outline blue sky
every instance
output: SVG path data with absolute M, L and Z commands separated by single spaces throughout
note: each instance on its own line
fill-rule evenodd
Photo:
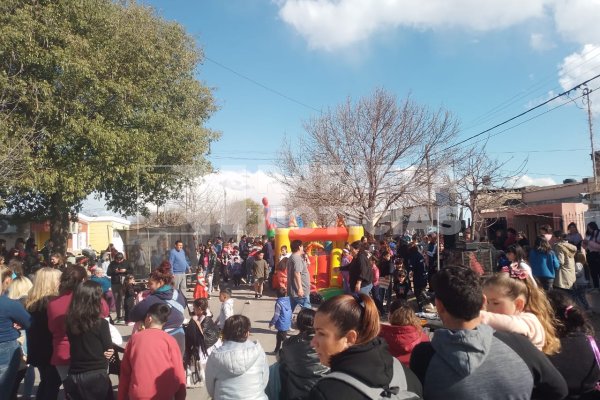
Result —
M 165 18 L 179 22 L 195 37 L 207 58 L 198 71 L 198 77 L 212 88 L 220 109 L 209 121 L 209 126 L 222 132 L 222 139 L 212 145 L 211 162 L 222 171 L 246 170 L 252 172 L 273 168 L 272 160 L 285 135 L 292 139 L 303 133 L 302 122 L 319 115 L 317 111 L 334 107 L 348 97 L 357 98 L 370 94 L 377 87 L 384 87 L 401 98 L 410 93 L 421 104 L 434 108 L 443 106 L 455 114 L 463 128 L 457 140 L 479 132 L 563 91 L 563 87 L 600 73 L 600 55 L 599 0 L 433 0 L 426 2 L 415 0 L 200 0 L 143 0 Z M 567 105 L 490 139 L 487 151 L 501 159 L 513 158 L 508 165 L 514 167 L 528 156 L 527 175 L 522 182 L 544 184 L 591 175 L 590 147 L 585 110 Z M 559 71 L 569 55 L 572 62 Z M 589 88 L 600 87 L 599 78 Z M 550 109 L 546 107 L 531 115 Z

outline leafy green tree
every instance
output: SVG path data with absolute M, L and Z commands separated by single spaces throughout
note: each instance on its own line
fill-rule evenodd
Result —
M 218 140 L 218 134 L 204 127 L 204 123 L 216 109 L 210 89 L 195 77 L 203 53 L 179 24 L 163 20 L 150 8 L 129 1 L 91 0 L 0 0 L 0 140 L 0 144 L 25 143 L 18 152 L 19 177 L 1 181 L 1 198 L 7 210 L 19 219 L 52 221 L 52 239 L 64 249 L 69 221 L 75 217 L 86 197 L 93 193 L 103 196 L 111 210 L 124 214 L 147 213 L 146 203 L 162 204 L 174 197 L 193 177 L 210 171 L 211 167 L 205 157 L 210 141 Z

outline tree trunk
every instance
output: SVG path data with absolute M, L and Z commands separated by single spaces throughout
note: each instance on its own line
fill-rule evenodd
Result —
M 70 214 L 69 210 L 60 199 L 58 195 L 52 196 L 52 202 L 50 215 L 51 231 L 51 239 L 54 243 L 54 249 L 61 254 L 66 254 L 70 219 Z

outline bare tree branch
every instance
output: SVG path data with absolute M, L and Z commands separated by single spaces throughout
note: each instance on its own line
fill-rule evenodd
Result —
M 285 142 L 280 153 L 278 163 L 280 171 L 276 176 L 288 190 L 288 196 L 311 202 L 311 208 L 322 207 L 336 209 L 332 214 L 342 213 L 350 220 L 363 224 L 368 232 L 372 232 L 382 214 L 401 203 L 421 185 L 427 153 L 433 153 L 453 138 L 457 130 L 457 123 L 449 112 L 443 110 L 431 111 L 407 98 L 400 104 L 396 97 L 380 88 L 370 96 L 353 102 L 349 99 L 335 109 L 305 123 L 306 136 L 295 143 Z

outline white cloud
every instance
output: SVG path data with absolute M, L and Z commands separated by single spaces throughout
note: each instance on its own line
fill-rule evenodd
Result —
M 230 204 L 235 201 L 250 198 L 260 204 L 263 197 L 267 197 L 274 216 L 278 213 L 284 213 L 284 202 L 286 193 L 282 185 L 263 170 L 258 170 L 253 172 L 240 168 L 238 169 L 222 170 L 205 176 L 201 184 L 201 192 L 205 188 L 214 195 L 212 196 L 221 202 L 225 191 L 227 194 L 227 203 Z M 103 199 L 97 200 L 91 194 L 84 203 L 83 213 L 90 216 L 113 215 L 118 215 L 107 210 Z M 174 206 L 178 202 L 171 202 Z
M 273 0 L 279 8 L 279 15 L 282 20 L 294 28 L 308 43 L 311 48 L 330 51 L 348 47 L 367 40 L 377 34 L 385 33 L 398 28 L 429 30 L 460 29 L 471 32 L 485 32 L 509 28 L 525 22 L 534 21 L 546 34 L 531 31 L 530 44 L 535 50 L 545 50 L 554 46 L 548 39 L 555 31 L 565 40 L 580 44 L 591 43 L 600 43 L 600 25 L 597 20 L 600 15 L 600 0 L 451 0 Z
M 539 51 L 543 51 L 551 49 L 555 47 L 555 44 L 548 39 L 544 34 L 538 33 L 532 33 L 530 36 L 530 46 L 535 50 Z
M 506 28 L 521 23 L 530 19 L 543 17 L 546 4 L 554 0 L 456 0 L 452 1 L 444 0 L 314 0 L 282 0 L 275 2 L 280 8 L 279 16 L 287 23 L 296 29 L 308 42 L 311 48 L 330 50 L 341 48 L 366 40 L 376 33 L 400 27 L 404 27 L 422 30 L 433 29 L 457 28 L 475 31 L 488 31 Z
M 552 178 L 546 177 L 534 178 L 527 175 L 523 175 L 518 178 L 514 181 L 514 187 L 535 186 L 544 186 L 555 185 L 556 183 Z
M 581 51 L 577 52 L 565 57 L 559 68 L 559 83 L 564 90 L 568 90 L 580 83 L 598 74 L 600 70 L 600 46 L 596 45 L 588 44 L 583 47 Z M 595 90 L 590 96 L 592 103 L 592 110 L 596 116 L 600 114 L 600 90 Z M 600 86 L 600 82 L 596 81 L 589 82 L 588 86 L 591 90 Z M 582 93 L 578 92 L 570 97 L 576 97 Z
M 272 208 L 279 208 L 283 206 L 285 195 L 285 191 L 282 185 L 263 170 L 259 170 L 252 172 L 242 169 L 231 169 L 227 170 L 222 170 L 204 177 L 204 184 L 208 186 L 214 191 L 221 193 L 227 191 L 227 200 L 228 202 L 250 198 L 260 203 L 263 197 L 267 197 Z
M 554 5 L 553 9 L 556 29 L 565 39 L 581 44 L 590 43 L 600 43 L 600 25 L 597 20 L 600 16 L 600 0 L 553 0 Z

